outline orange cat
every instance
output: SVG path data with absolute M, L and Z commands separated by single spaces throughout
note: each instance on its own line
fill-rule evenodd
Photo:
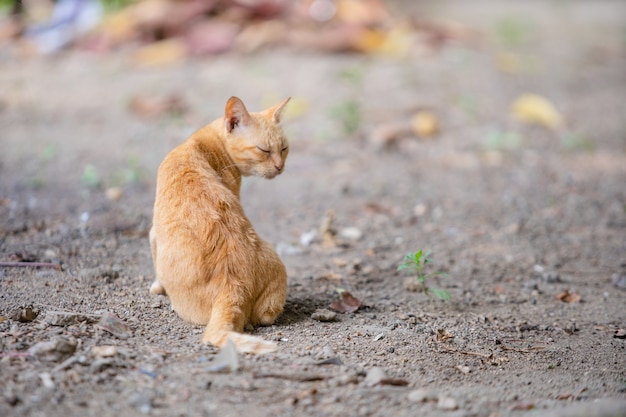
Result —
M 286 298 L 287 285 L 286 270 L 274 249 L 257 235 L 245 214 L 240 202 L 241 177 L 253 175 L 271 179 L 282 173 L 289 149 L 287 141 L 279 125 L 281 113 L 289 99 L 260 113 L 249 113 L 240 98 L 231 97 L 226 104 L 225 115 L 197 131 L 188 139 L 169 153 L 159 167 L 152 229 L 150 233 L 150 243 L 157 278 L 149 289 L 152 294 L 167 294 L 175 311 L 185 320 L 207 326 L 201 341 L 221 347 L 231 338 L 239 352 L 264 353 L 276 350 L 275 344 L 254 336 L 242 333 L 247 326 L 271 325 L 283 309 Z

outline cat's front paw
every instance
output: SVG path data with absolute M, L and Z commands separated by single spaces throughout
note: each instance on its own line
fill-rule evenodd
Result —
M 150 287 L 150 290 L 149 290 L 151 294 L 160 295 L 166 295 L 166 292 L 164 287 L 156 280 L 155 280 Z

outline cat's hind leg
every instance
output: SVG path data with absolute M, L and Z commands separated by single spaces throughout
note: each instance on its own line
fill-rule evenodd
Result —
M 253 311 L 251 321 L 253 325 L 257 325 L 268 326 L 274 323 L 275 319 L 282 313 L 285 304 L 287 292 L 287 276 L 285 268 L 278 256 L 270 245 L 265 244 L 263 261 L 269 266 L 267 275 L 265 288 L 260 293 L 255 303 Z
M 276 279 L 272 281 L 260 295 L 254 307 L 252 323 L 255 325 L 268 326 L 273 324 L 276 319 L 283 311 L 286 298 L 287 288 L 286 279 L 277 276 Z
M 155 274 L 157 270 L 156 266 L 157 258 L 157 253 L 156 232 L 154 226 L 150 229 L 149 238 L 154 267 Z M 151 294 L 166 295 L 165 289 L 158 280 L 157 276 L 151 285 L 149 290 Z

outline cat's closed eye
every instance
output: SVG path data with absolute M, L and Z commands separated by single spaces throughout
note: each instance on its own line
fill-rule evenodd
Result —
M 269 155 L 271 152 L 272 151 L 268 150 L 262 148 L 258 146 L 257 145 L 257 149 L 262 152 Z

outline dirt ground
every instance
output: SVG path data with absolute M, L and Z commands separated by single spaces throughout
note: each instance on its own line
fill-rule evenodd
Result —
M 626 416 L 626 3 L 616 1 L 558 2 L 419 2 L 406 12 L 456 20 L 483 34 L 473 45 L 451 43 L 431 54 L 397 58 L 315 53 L 278 48 L 244 56 L 232 53 L 150 69 L 133 67 L 127 51 L 104 55 L 68 52 L 55 57 L 21 58 L 11 45 L 0 48 L 0 261 L 59 262 L 63 268 L 0 268 L 0 415 L 11 416 L 242 416 Z M 215 372 L 216 349 L 199 343 L 203 328 L 183 322 L 171 310 L 167 298 L 147 293 L 153 275 L 148 240 L 157 166 L 167 152 L 197 128 L 219 116 L 230 95 L 242 97 L 252 111 L 289 96 L 293 97 L 292 117 L 284 124 L 292 145 L 285 173 L 273 181 L 246 178 L 242 191 L 243 204 L 258 233 L 276 246 L 289 272 L 289 294 L 285 312 L 273 326 L 252 332 L 279 345 L 277 354 L 240 357 L 237 371 Z M 408 275 L 396 270 L 405 254 L 431 248 L 436 263 L 431 270 L 447 274 L 429 278 L 429 285 L 449 291 L 451 300 L 433 302 L 404 284 Z M 557 131 L 521 123 L 510 117 L 510 102 L 525 92 L 549 97 L 565 120 Z M 380 128 L 409 120 L 418 109 L 430 109 L 439 119 L 440 133 L 427 141 L 407 138 L 383 148 L 371 138 Z M 187 106 L 181 114 L 141 117 L 128 109 L 133 97 L 162 97 L 176 93 Z M 337 298 L 336 288 L 346 289 L 363 302 L 355 313 L 339 314 L 333 323 L 311 317 Z M 525 41 L 511 49 L 521 63 L 508 72 L 501 68 L 507 24 L 521 29 Z M 323 245 L 319 227 L 334 212 L 335 245 Z M 347 135 L 343 125 L 357 129 Z

